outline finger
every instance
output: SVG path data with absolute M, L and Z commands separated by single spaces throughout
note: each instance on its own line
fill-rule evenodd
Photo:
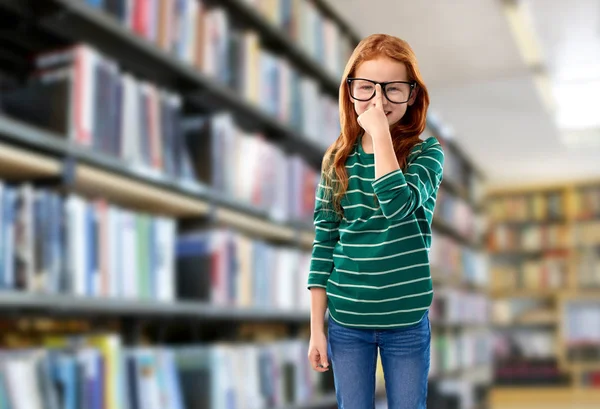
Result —
M 329 366 L 327 354 L 326 353 L 322 353 L 324 354 L 321 354 L 321 366 L 326 369 L 328 369 Z
M 320 372 L 322 372 L 322 368 L 320 368 L 320 358 L 317 352 L 315 351 L 316 352 L 311 352 L 310 359 L 310 363 L 313 370 Z
M 312 350 L 310 354 L 310 359 L 309 359 L 312 369 L 318 372 L 325 372 L 329 370 L 329 368 L 328 367 L 324 367 L 322 363 L 321 354 L 317 351 L 319 350 Z
M 382 94 L 383 94 L 382 89 L 380 84 L 376 84 L 376 88 L 375 103 L 376 108 L 383 109 L 382 106 L 383 105 Z

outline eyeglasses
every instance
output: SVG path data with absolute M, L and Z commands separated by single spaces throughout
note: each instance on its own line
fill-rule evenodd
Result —
M 414 81 L 411 82 L 403 81 L 379 82 L 367 79 L 359 78 L 347 78 L 347 81 L 351 97 L 360 101 L 369 101 L 376 95 L 376 84 L 380 84 L 383 94 L 389 102 L 396 104 L 400 104 L 408 102 L 417 83 Z

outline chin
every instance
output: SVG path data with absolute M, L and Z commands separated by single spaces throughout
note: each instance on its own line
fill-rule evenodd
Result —
M 392 127 L 398 124 L 402 118 L 401 117 L 399 118 L 388 118 L 388 124 Z

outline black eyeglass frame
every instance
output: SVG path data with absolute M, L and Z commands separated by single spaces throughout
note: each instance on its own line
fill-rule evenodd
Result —
M 367 81 L 374 84 L 374 85 L 379 84 L 385 97 L 390 103 L 397 104 L 402 104 L 406 103 L 410 100 L 413 91 L 417 85 L 417 81 L 399 81 L 379 82 L 372 80 L 364 78 L 360 78 L 348 77 L 346 80 L 348 86 L 348 90 L 352 98 L 359 101 L 364 102 L 371 100 L 376 94 L 375 88 L 372 95 L 367 99 L 360 99 L 353 96 L 351 85 L 352 81 L 358 80 Z M 401 83 L 410 85 L 410 89 L 407 101 L 399 102 L 395 102 L 390 100 L 387 95 L 386 90 L 386 85 L 395 83 Z

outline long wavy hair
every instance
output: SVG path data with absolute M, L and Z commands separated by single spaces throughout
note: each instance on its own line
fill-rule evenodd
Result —
M 348 186 L 348 176 L 345 166 L 346 161 L 363 130 L 358 123 L 356 114 L 350 95 L 346 79 L 354 76 L 357 68 L 362 62 L 384 56 L 406 65 L 408 76 L 408 81 L 414 81 L 418 84 L 413 92 L 417 93 L 413 105 L 409 106 L 403 118 L 390 129 L 394 149 L 401 169 L 405 169 L 407 156 L 412 148 L 420 141 L 420 137 L 426 126 L 426 115 L 429 104 L 428 92 L 420 74 L 415 54 L 407 42 L 396 37 L 383 34 L 376 34 L 365 38 L 357 46 L 353 52 L 345 68 L 341 81 L 339 91 L 339 103 L 341 134 L 325 153 L 322 166 L 325 184 L 332 189 L 326 189 L 333 197 L 333 208 L 338 214 L 342 214 L 341 201 L 344 196 Z

